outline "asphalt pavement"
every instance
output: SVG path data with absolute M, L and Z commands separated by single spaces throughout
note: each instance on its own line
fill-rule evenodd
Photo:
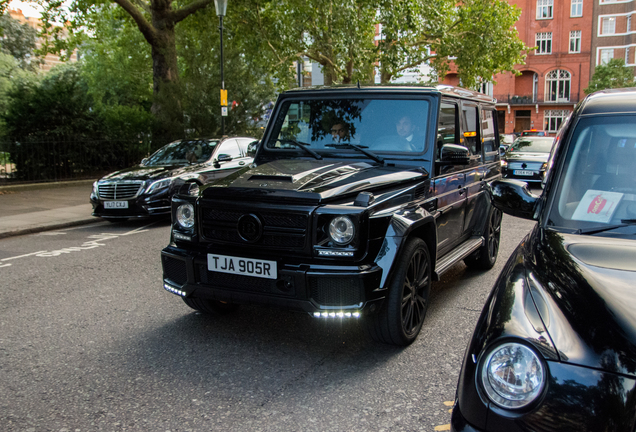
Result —
M 0 238 L 34 233 L 85 224 L 100 222 L 102 219 L 92 216 L 92 208 L 89 198 L 94 180 L 73 181 L 22 185 L 0 185 Z

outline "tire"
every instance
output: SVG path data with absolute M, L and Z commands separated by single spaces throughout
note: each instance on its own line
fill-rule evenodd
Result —
M 234 312 L 239 309 L 239 304 L 228 303 L 212 300 L 197 298 L 188 298 L 182 297 L 183 301 L 190 307 L 194 309 L 203 313 L 210 314 L 225 315 Z
M 494 207 L 492 207 L 488 221 L 487 229 L 485 233 L 485 243 L 475 252 L 463 260 L 469 268 L 476 270 L 490 270 L 495 264 L 497 259 L 500 242 L 501 230 L 502 212 Z
M 399 258 L 398 264 L 388 290 L 388 294 L 379 312 L 367 318 L 367 327 L 371 338 L 379 342 L 401 346 L 406 346 L 412 343 L 417 337 L 422 327 L 428 307 L 431 284 L 431 268 L 430 255 L 426 243 L 418 238 L 412 238 L 407 241 L 403 252 Z

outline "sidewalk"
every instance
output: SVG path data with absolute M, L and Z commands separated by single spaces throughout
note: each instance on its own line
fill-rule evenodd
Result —
M 85 224 L 100 222 L 100 218 L 91 216 L 92 208 L 89 199 L 94 179 L 77 181 L 24 185 L 0 186 L 0 238 L 8 237 Z

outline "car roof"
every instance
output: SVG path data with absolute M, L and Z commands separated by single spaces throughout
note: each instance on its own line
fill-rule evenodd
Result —
M 296 96 L 300 94 L 305 94 L 313 96 L 334 96 L 339 94 L 356 92 L 363 93 L 425 94 L 437 94 L 445 96 L 449 96 L 472 100 L 477 100 L 489 103 L 495 103 L 496 99 L 488 95 L 463 88 L 447 85 L 438 85 L 434 86 L 420 85 L 390 85 L 384 84 L 380 85 L 367 85 L 363 86 L 355 85 L 321 86 L 306 87 L 289 90 L 282 94 Z
M 604 90 L 593 93 L 585 98 L 581 105 L 579 115 L 591 115 L 617 113 L 636 113 L 636 87 L 632 88 L 612 89 Z

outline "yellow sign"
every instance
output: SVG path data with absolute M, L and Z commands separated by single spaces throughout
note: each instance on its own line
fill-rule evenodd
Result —
M 221 89 L 220 92 L 220 105 L 223 106 L 227 106 L 228 104 L 228 94 L 226 89 Z

